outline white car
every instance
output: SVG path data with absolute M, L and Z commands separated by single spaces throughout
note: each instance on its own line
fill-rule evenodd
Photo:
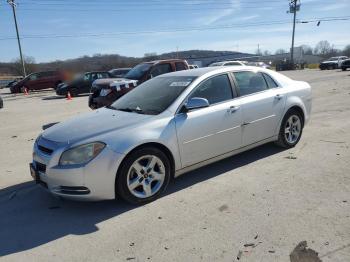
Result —
M 220 62 L 216 62 L 209 65 L 208 67 L 226 66 L 245 66 L 247 62 L 243 61 L 224 61 Z
M 110 106 L 76 117 L 48 128 L 37 138 L 34 145 L 33 160 L 30 166 L 32 176 L 39 183 L 45 186 L 53 194 L 73 199 L 88 200 L 114 199 L 120 197 L 132 203 L 146 203 L 159 197 L 166 189 L 171 179 L 194 169 L 269 142 L 274 142 L 286 148 L 294 147 L 301 138 L 303 127 L 309 120 L 311 108 L 311 89 L 309 83 L 293 80 L 274 71 L 256 67 L 233 67 L 211 67 L 182 71 L 161 75 L 143 83 L 120 98 Z

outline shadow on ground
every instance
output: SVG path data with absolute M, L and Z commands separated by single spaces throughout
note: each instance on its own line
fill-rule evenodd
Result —
M 33 182 L 27 182 L 6 188 L 0 190 L 0 257 L 34 248 L 71 234 L 78 235 L 82 235 L 89 234 L 98 230 L 96 224 L 117 216 L 139 207 L 130 205 L 120 200 L 114 201 L 88 202 L 77 202 L 58 199 L 52 196 Z M 166 195 L 173 194 L 181 194 L 181 190 L 201 182 L 223 174 L 229 171 L 265 158 L 282 151 L 283 150 L 271 144 L 268 144 L 252 150 L 226 159 L 191 172 L 176 179 L 170 184 Z
M 42 98 L 42 100 L 55 100 L 62 99 L 66 99 L 66 96 L 62 96 L 54 95 L 55 96 L 51 96 Z M 76 97 L 85 97 L 90 95 L 88 94 L 80 94 L 78 95 L 73 97 L 73 99 Z

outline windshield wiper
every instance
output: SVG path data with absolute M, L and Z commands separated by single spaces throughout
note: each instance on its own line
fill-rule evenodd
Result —
M 106 107 L 106 108 L 114 110 L 117 110 L 117 108 L 113 107 L 115 106 L 109 105 L 107 106 Z
M 116 108 L 117 110 L 127 112 L 133 112 L 141 114 L 144 114 L 143 110 L 141 110 L 141 109 L 137 107 L 138 108 L 132 108 L 126 107 L 128 108 Z

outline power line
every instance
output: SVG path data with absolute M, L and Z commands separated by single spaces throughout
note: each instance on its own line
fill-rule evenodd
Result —
M 223 30 L 235 28 L 259 27 L 275 25 L 289 24 L 292 23 L 288 20 L 276 20 L 274 21 L 263 21 L 241 24 L 243 23 L 230 24 L 213 26 L 199 27 L 188 27 L 168 28 L 157 30 L 131 31 L 120 32 L 114 33 L 95 33 L 73 34 L 42 34 L 22 35 L 21 39 L 35 39 L 58 38 L 64 38 L 99 37 L 114 37 L 122 35 L 135 35 L 148 34 L 165 33 L 188 32 L 194 31 L 213 30 Z M 321 21 L 329 21 L 350 20 L 350 16 L 341 16 L 337 17 L 330 17 L 312 18 L 296 21 L 296 23 L 310 22 Z M 9 37 L 0 37 L 0 41 L 7 40 L 11 40 L 16 38 L 8 36 Z
M 15 4 L 14 0 L 7 0 L 8 3 L 12 8 L 14 20 L 15 23 L 16 33 L 18 44 L 20 55 L 21 62 L 22 66 L 23 72 L 24 77 L 26 77 L 26 72 L 25 65 L 22 53 L 21 43 L 20 40 L 18 27 L 17 23 L 16 12 L 15 7 L 16 9 L 16 2 Z

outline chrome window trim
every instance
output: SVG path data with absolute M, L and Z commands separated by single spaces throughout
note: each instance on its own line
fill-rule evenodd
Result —
M 233 89 L 236 88 L 232 86 L 232 82 L 230 77 L 229 72 L 222 72 L 217 74 L 209 76 L 209 77 L 204 79 L 200 82 L 194 87 L 192 89 L 190 92 L 184 99 L 180 104 L 177 109 L 174 115 L 183 114 L 179 112 L 182 108 L 188 99 L 191 95 L 201 84 L 210 79 L 221 75 L 226 75 L 228 78 L 231 88 L 232 99 L 227 100 L 223 101 L 213 104 L 209 104 L 209 107 L 218 105 L 232 101 L 237 98 L 238 98 L 236 91 L 236 90 Z M 199 108 L 197 109 L 193 111 L 196 111 L 201 110 L 206 108 Z M 233 96 L 236 95 L 236 97 Z M 191 113 L 189 112 L 188 112 L 186 113 Z

